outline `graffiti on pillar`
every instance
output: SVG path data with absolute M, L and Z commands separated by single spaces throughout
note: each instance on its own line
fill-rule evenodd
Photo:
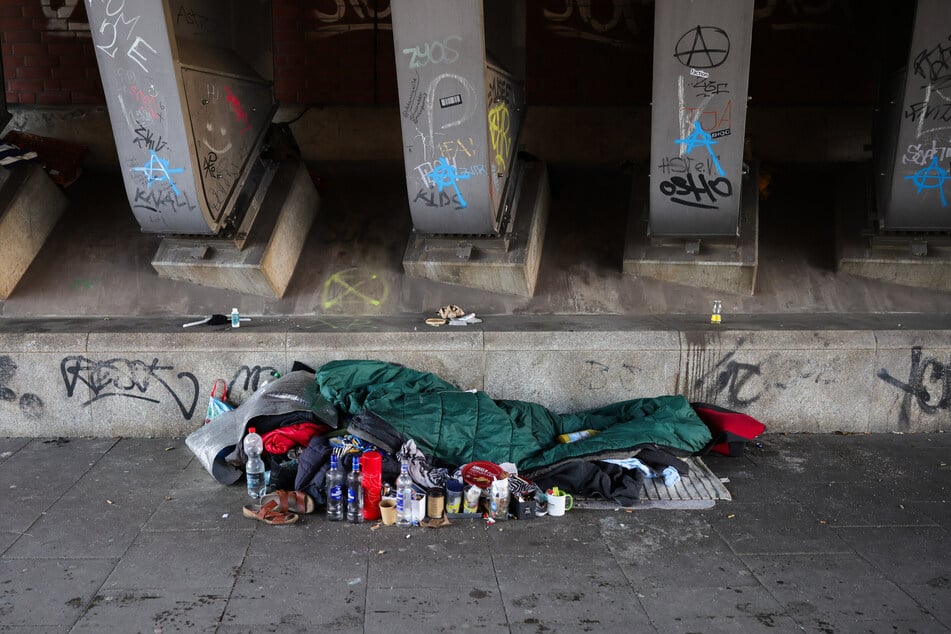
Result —
M 460 210 L 468 206 L 463 197 L 458 185 L 458 181 L 470 179 L 469 175 L 460 174 L 456 168 L 451 165 L 443 158 L 438 158 L 432 171 L 426 175 L 436 186 L 441 196 L 447 188 L 451 188 L 454 193 L 454 198 Z
M 919 81 L 920 93 L 911 82 L 905 92 L 907 101 L 903 110 L 903 117 L 914 122 L 914 139 L 916 143 L 909 144 L 902 160 L 903 166 L 909 163 L 921 167 L 916 172 L 903 174 L 902 178 L 915 188 L 916 198 L 926 204 L 932 204 L 937 199 L 942 207 L 947 207 L 945 184 L 949 178 L 949 169 L 941 163 L 948 158 L 951 129 L 951 34 L 947 37 L 918 51 L 912 50 L 911 81 Z
M 659 184 L 660 192 L 674 203 L 695 208 L 717 209 L 719 200 L 733 196 L 733 186 L 722 167 L 713 148 L 718 142 L 696 121 L 690 134 L 674 141 L 681 146 L 681 155 L 663 157 L 658 167 L 665 177 Z M 699 147 L 706 148 L 707 153 L 698 157 L 690 155 Z
M 315 8 L 311 10 L 311 14 L 317 21 L 316 28 L 307 32 L 308 37 L 316 39 L 322 39 L 370 30 L 392 30 L 392 25 L 390 21 L 391 11 L 389 0 L 314 0 Z
M 18 367 L 10 355 L 2 355 L 0 359 L 0 404 L 5 402 L 17 404 L 21 413 L 29 419 L 40 419 L 44 413 L 44 402 L 39 396 L 33 393 L 18 393 L 12 388 Z
M 503 174 L 507 169 L 507 162 L 511 152 L 512 143 L 510 114 L 507 104 L 503 102 L 492 105 L 488 112 L 488 124 L 491 146 L 494 162 L 498 172 Z
M 402 54 L 409 57 L 408 64 L 409 69 L 416 69 L 430 65 L 440 64 L 449 65 L 459 60 L 459 52 L 453 47 L 456 42 L 461 42 L 462 38 L 457 35 L 452 35 L 440 40 L 423 43 L 414 47 L 404 48 Z
M 485 158 L 478 156 L 479 151 L 472 137 L 462 137 L 452 132 L 471 119 L 476 107 L 476 93 L 470 82 L 460 75 L 445 73 L 436 76 L 425 90 L 420 90 L 418 72 L 411 80 L 411 90 L 402 110 L 402 116 L 412 121 L 416 127 L 416 133 L 406 147 L 407 153 L 419 155 L 414 170 L 418 181 L 417 192 L 411 203 L 421 203 L 428 207 L 448 207 L 458 211 L 466 208 L 468 204 L 459 185 L 459 181 L 469 181 L 487 175 Z M 423 126 L 419 126 L 421 118 L 425 122 Z
M 150 362 L 120 358 L 97 361 L 81 355 L 63 357 L 60 367 L 68 399 L 73 397 L 80 383 L 87 388 L 89 398 L 82 403 L 83 407 L 108 397 L 130 398 L 158 404 L 170 396 L 185 420 L 191 420 L 198 400 L 198 381 L 194 374 L 186 371 L 176 372 L 172 365 L 160 365 L 156 357 Z
M 947 139 L 941 141 L 939 146 L 939 139 L 932 139 L 930 143 L 917 143 L 908 145 L 905 153 L 902 157 L 902 165 L 911 164 L 921 166 L 929 165 L 935 158 L 939 163 L 947 160 L 951 160 L 951 134 Z
M 912 409 L 915 404 L 924 415 L 934 416 L 942 412 L 951 412 L 951 359 L 946 363 L 933 356 L 924 356 L 920 346 L 916 346 L 911 349 L 910 365 L 907 382 L 894 377 L 884 367 L 875 374 L 881 379 L 902 392 L 902 398 L 899 414 L 899 424 L 904 431 L 910 428 Z
M 148 188 L 151 189 L 153 183 L 158 182 L 167 182 L 177 197 L 180 193 L 172 177 L 173 174 L 183 173 L 184 168 L 169 168 L 169 161 L 159 157 L 154 150 L 150 150 L 150 158 L 144 165 L 131 168 L 132 171 L 141 173 L 145 176 Z
M 674 56 L 681 64 L 689 68 L 709 69 L 718 67 L 724 63 L 729 56 L 730 48 L 730 39 L 726 31 L 718 27 L 698 25 L 681 36 L 675 45 Z
M 97 47 L 114 60 L 117 54 L 121 53 L 138 65 L 143 72 L 149 73 L 149 62 L 158 52 L 147 40 L 137 33 L 138 24 L 141 16 L 134 13 L 125 13 L 126 1 L 116 2 L 109 0 L 92 0 L 93 5 L 100 5 L 104 11 L 104 16 L 96 27 L 95 32 L 99 35 Z
M 938 190 L 942 207 L 947 207 L 947 202 L 944 191 L 944 184 L 949 178 L 949 173 L 939 165 L 937 157 L 934 157 L 929 165 L 919 170 L 913 174 L 904 176 L 905 180 L 911 180 L 916 187 L 919 197 L 925 190 Z

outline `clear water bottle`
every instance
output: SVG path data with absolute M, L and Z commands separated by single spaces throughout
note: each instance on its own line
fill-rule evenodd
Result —
M 249 432 L 244 439 L 244 450 L 247 456 L 247 461 L 245 470 L 249 497 L 259 504 L 266 491 L 265 465 L 262 458 L 263 448 L 263 442 L 261 436 L 257 434 L 255 428 L 249 428 Z
M 337 521 L 342 520 L 344 516 L 344 499 L 343 495 L 344 477 L 338 466 L 338 458 L 335 454 L 331 454 L 330 461 L 330 469 L 325 478 L 326 483 L 327 505 L 326 511 L 328 520 Z
M 364 520 L 363 514 L 364 498 L 364 494 L 362 482 L 362 475 L 360 469 L 360 457 L 356 455 L 353 459 L 352 469 L 347 478 L 347 518 L 349 522 L 356 523 L 362 523 Z
M 397 526 L 408 526 L 412 524 L 412 486 L 413 482 L 408 470 L 408 464 L 404 462 L 401 465 L 401 472 L 396 482 L 397 494 Z

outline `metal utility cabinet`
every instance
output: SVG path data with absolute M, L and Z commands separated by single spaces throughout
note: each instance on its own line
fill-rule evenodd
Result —
M 503 224 L 505 191 L 511 180 L 524 110 L 524 97 L 518 57 L 510 37 L 492 41 L 489 24 L 495 15 L 505 24 L 504 15 L 513 13 L 512 3 L 475 0 L 392 0 L 392 13 L 405 167 L 410 210 L 416 231 L 438 234 L 496 234 Z
M 136 218 L 144 232 L 175 234 L 215 234 L 239 221 L 234 215 L 243 211 L 238 202 L 243 187 L 262 171 L 255 162 L 276 107 L 272 87 L 271 5 L 270 0 L 86 0 L 88 17 L 127 194 Z
M 667 0 L 655 3 L 655 18 L 650 161 L 647 188 L 636 173 L 624 260 L 624 272 L 689 285 L 742 293 L 754 292 L 758 255 L 758 201 L 756 193 L 756 167 L 753 161 L 744 162 L 746 117 L 754 0 Z
M 287 128 L 270 125 L 277 106 L 274 98 L 270 0 L 85 0 L 128 200 L 143 231 L 166 234 L 152 263 L 160 275 L 255 295 L 282 296 L 292 275 L 320 201 Z

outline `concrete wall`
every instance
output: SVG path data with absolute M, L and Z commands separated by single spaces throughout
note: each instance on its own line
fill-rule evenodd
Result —
M 533 400 L 559 412 L 580 410 L 624 399 L 675 393 L 748 413 L 763 421 L 772 432 L 902 432 L 951 430 L 951 340 L 946 322 L 940 328 L 882 318 L 878 326 L 849 329 L 763 327 L 761 318 L 726 330 L 712 329 L 699 318 L 668 326 L 630 318 L 489 317 L 486 328 L 429 328 L 415 321 L 340 318 L 297 323 L 281 330 L 262 330 L 249 325 L 238 330 L 182 331 L 179 324 L 128 321 L 118 328 L 100 320 L 84 328 L 78 322 L 0 321 L 0 436 L 182 436 L 202 424 L 210 390 L 218 377 L 229 383 L 229 399 L 239 403 L 271 368 L 285 373 L 296 360 L 316 367 L 332 359 L 368 358 L 392 361 L 435 373 L 465 388 L 483 389 L 495 398 Z

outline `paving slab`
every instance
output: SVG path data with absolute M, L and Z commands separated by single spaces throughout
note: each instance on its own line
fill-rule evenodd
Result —
M 39 627 L 72 625 L 77 619 L 116 565 L 116 559 L 19 559 L 3 557 L 0 561 L 0 612 L 4 626 L 26 626 Z
M 96 595 L 70 632 L 145 632 L 186 631 L 215 633 L 219 618 L 227 602 L 227 594 L 198 594 L 188 590 L 165 589 L 146 590 L 118 590 Z
M 248 529 L 222 531 L 176 531 L 140 533 L 125 553 L 103 586 L 103 591 L 176 588 L 198 591 L 210 590 L 217 592 L 232 588 L 238 570 L 245 556 L 252 531 Z
M 480 519 L 460 520 L 441 530 L 330 522 L 320 513 L 302 516 L 300 524 L 276 528 L 240 515 L 248 497 L 242 484 L 228 487 L 216 483 L 176 442 L 163 439 L 73 439 L 0 442 L 14 453 L 0 460 L 0 470 L 23 466 L 30 478 L 46 469 L 65 488 L 57 497 L 26 497 L 0 498 L 0 507 L 9 512 L 0 553 L 0 631 L 45 632 L 91 631 L 352 632 L 472 630 L 486 632 L 654 631 L 661 632 L 951 632 L 951 552 L 947 522 L 950 502 L 941 502 L 941 478 L 919 478 L 914 469 L 895 469 L 916 455 L 929 465 L 951 450 L 951 436 L 944 434 L 823 435 L 767 434 L 741 458 L 704 458 L 713 473 L 728 478 L 735 500 L 720 500 L 709 510 L 570 510 L 564 517 L 488 523 Z M 913 523 L 876 487 L 883 468 L 888 472 Z M 123 520 L 116 515 L 132 498 L 143 507 Z M 145 493 L 137 497 L 122 490 L 122 478 Z M 777 500 L 759 490 L 782 490 L 789 494 Z M 117 499 L 121 504 L 103 504 L 105 488 Z M 34 504 L 43 509 L 17 515 L 17 509 Z

